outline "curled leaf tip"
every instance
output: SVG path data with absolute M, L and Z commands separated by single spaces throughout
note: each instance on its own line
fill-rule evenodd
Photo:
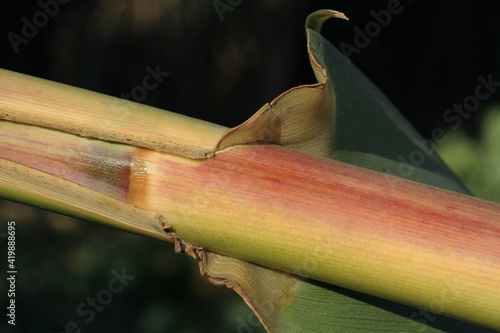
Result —
M 322 9 L 314 12 L 309 15 L 306 20 L 306 26 L 305 24 L 306 29 L 311 29 L 319 33 L 324 22 L 331 18 L 338 18 L 342 19 L 349 20 L 344 13 L 338 11 Z

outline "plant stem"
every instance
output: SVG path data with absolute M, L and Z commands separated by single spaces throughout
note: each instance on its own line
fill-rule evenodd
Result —
M 346 164 L 305 154 L 273 145 L 247 145 L 228 148 L 209 159 L 196 160 L 146 149 L 88 139 L 56 131 L 3 122 L 0 157 L 20 163 L 89 188 L 98 196 L 103 194 L 123 203 L 121 215 L 128 215 L 127 206 L 150 216 L 143 221 L 145 234 L 161 232 L 158 226 L 152 227 L 153 216 L 161 216 L 173 232 L 185 242 L 211 251 L 330 283 L 495 328 L 500 328 L 498 313 L 500 300 L 500 206 L 471 197 L 382 174 Z M 140 226 L 128 230 L 143 233 Z

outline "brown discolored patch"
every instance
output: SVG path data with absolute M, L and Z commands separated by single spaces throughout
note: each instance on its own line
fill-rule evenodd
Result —
M 114 150 L 107 147 L 113 144 L 108 144 L 104 147 L 96 140 L 88 140 L 97 144 L 91 145 L 89 152 L 83 151 L 79 153 L 82 162 L 81 171 L 86 174 L 89 180 L 87 187 L 93 189 L 122 201 L 125 201 L 130 189 L 129 186 L 129 177 L 131 170 L 132 155 L 130 151 L 124 150 Z
M 5 121 L 0 121 L 1 132 L 0 149 L 0 157 L 59 177 L 73 182 L 118 200 L 125 201 L 129 190 L 129 178 L 132 147 L 90 139 L 54 130 L 28 125 Z
M 147 194 L 147 190 L 148 176 L 150 172 L 150 161 L 148 161 L 148 156 L 151 150 L 140 148 L 138 148 L 133 151 L 131 164 L 129 176 L 129 189 L 127 198 L 127 202 L 140 209 L 144 209 L 146 205 L 145 202 Z

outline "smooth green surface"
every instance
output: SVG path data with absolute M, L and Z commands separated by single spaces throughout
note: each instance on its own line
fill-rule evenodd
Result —
M 392 175 L 462 193 L 469 193 L 459 180 L 422 137 L 376 86 L 347 59 L 343 54 L 320 35 L 314 31 L 308 30 L 310 48 L 318 62 L 326 69 L 333 86 L 336 101 L 335 110 L 335 154 L 334 159 Z

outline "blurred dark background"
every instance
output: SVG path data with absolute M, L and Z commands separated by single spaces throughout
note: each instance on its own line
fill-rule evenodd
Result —
M 66 0 L 57 7 L 49 6 L 52 15 L 36 14 L 44 10 L 42 4 L 54 4 L 56 0 L 28 1 L 3 0 L 0 5 L 0 68 L 27 74 L 119 97 L 130 94 L 147 73 L 146 66 L 170 73 L 157 88 L 148 92 L 139 102 L 228 126 L 235 126 L 247 119 L 262 105 L 293 86 L 316 82 L 307 58 L 304 22 L 308 14 L 320 8 L 330 8 L 345 12 L 351 21 L 330 21 L 324 26 L 323 35 L 335 45 L 345 42 L 354 45 L 355 27 L 362 29 L 373 17 L 370 11 L 386 9 L 389 1 L 297 1 L 273 0 L 236 1 L 152 0 L 148 1 Z M 186 256 L 173 255 L 173 246 L 5 201 L 0 201 L 2 233 L 7 220 L 17 221 L 18 308 L 16 329 L 1 332 L 63 332 L 66 322 L 74 320 L 84 332 L 245 332 L 242 323 L 252 314 L 231 290 L 210 285 L 204 277 L 199 277 L 197 263 Z M 444 111 L 473 93 L 480 75 L 500 81 L 500 27 L 498 20 L 500 2 L 491 0 L 475 1 L 469 0 L 432 2 L 401 0 L 402 12 L 392 16 L 391 22 L 359 53 L 350 58 L 393 102 L 424 137 L 430 137 L 432 129 L 446 126 L 442 119 Z M 122 270 L 137 277 L 88 325 L 74 311 L 88 296 L 93 297 L 112 279 L 111 269 Z M 498 92 L 484 102 L 459 129 L 473 140 L 480 140 L 482 117 L 485 111 L 500 100 Z M 13 34 L 22 37 L 26 20 L 33 23 L 34 18 L 40 27 L 14 48 L 12 42 Z M 5 279 L 0 279 L 0 290 L 4 301 Z M 219 16 L 216 6 L 222 10 L 221 3 L 230 8 Z M 255 332 L 263 331 L 252 326 Z

